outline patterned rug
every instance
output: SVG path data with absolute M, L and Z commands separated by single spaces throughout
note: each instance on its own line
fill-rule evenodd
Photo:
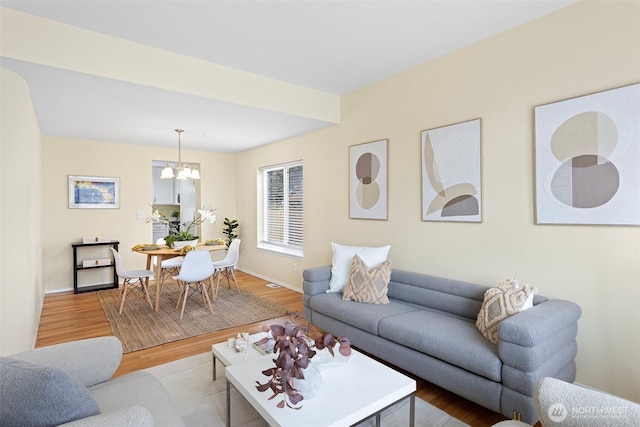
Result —
M 214 312 L 212 316 L 207 305 L 203 304 L 201 295 L 197 293 L 190 294 L 187 300 L 183 320 L 180 319 L 180 310 L 176 308 L 179 292 L 177 284 L 170 282 L 165 284 L 160 299 L 160 305 L 158 313 L 151 309 L 140 291 L 128 292 L 122 314 L 118 314 L 121 293 L 118 289 L 105 290 L 97 293 L 98 299 L 110 324 L 113 334 L 121 340 L 124 352 L 126 353 L 216 331 L 279 317 L 288 314 L 288 309 L 241 289 L 239 295 L 235 289 L 229 289 L 221 283 L 217 299 L 212 302 Z M 156 302 L 152 286 L 151 297 L 152 303 Z

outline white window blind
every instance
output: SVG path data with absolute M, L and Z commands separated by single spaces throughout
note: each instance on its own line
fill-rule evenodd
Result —
M 303 166 L 301 161 L 279 165 L 260 168 L 261 191 L 259 197 L 259 204 L 260 214 L 258 218 L 259 242 L 259 247 L 301 257 L 303 253 L 304 234 L 303 221 Z

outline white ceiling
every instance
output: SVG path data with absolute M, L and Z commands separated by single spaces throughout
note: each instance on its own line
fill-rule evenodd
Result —
M 342 95 L 567 6 L 576 0 L 520 0 L 330 1 L 310 0 L 288 1 L 213 1 L 72 0 L 2 1 L 1 6 L 152 47 L 332 94 Z M 185 128 L 182 140 L 184 148 L 229 152 L 237 152 L 329 126 L 334 122 L 166 90 L 152 84 L 142 85 L 2 56 L 0 65 L 23 76 L 28 82 L 42 134 L 46 135 L 170 147 L 176 145 L 175 127 Z

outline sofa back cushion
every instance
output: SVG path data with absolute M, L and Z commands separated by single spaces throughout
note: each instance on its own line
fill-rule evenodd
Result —
M 482 305 L 484 294 L 489 287 L 471 283 L 395 269 L 391 272 L 391 279 L 388 289 L 389 298 L 423 306 L 457 315 L 475 321 Z

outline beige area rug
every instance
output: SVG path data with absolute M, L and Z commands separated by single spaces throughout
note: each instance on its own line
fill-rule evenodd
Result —
M 212 356 L 209 352 L 154 367 L 145 370 L 158 377 L 169 393 L 186 425 L 190 427 L 221 427 L 226 425 L 226 381 L 224 377 L 224 370 L 218 361 L 216 381 L 212 381 Z M 416 427 L 468 427 L 468 425 L 450 416 L 445 412 L 416 397 L 415 422 Z M 236 390 L 231 391 L 232 426 L 254 427 L 264 427 L 265 423 L 251 406 Z M 409 422 L 409 401 L 406 399 L 395 406 L 383 412 L 380 425 L 387 427 L 406 426 Z M 375 420 L 371 419 L 358 425 L 362 427 L 375 427 Z M 315 425 L 322 425 L 322 420 L 313 420 Z
M 121 293 L 118 289 L 100 291 L 97 295 L 103 310 L 111 326 L 113 334 L 121 340 L 124 352 L 126 353 L 216 331 L 253 323 L 282 316 L 288 313 L 287 309 L 242 289 L 239 295 L 235 289 L 229 289 L 221 283 L 217 299 L 212 302 L 214 313 L 210 312 L 207 305 L 203 304 L 201 294 L 197 293 L 189 294 L 183 319 L 180 319 L 180 310 L 176 308 L 179 289 L 176 283 L 165 283 L 161 296 L 159 311 L 156 312 L 149 307 L 142 293 L 136 290 L 127 294 L 122 314 L 118 314 Z M 155 303 L 155 294 L 151 290 L 152 303 Z

